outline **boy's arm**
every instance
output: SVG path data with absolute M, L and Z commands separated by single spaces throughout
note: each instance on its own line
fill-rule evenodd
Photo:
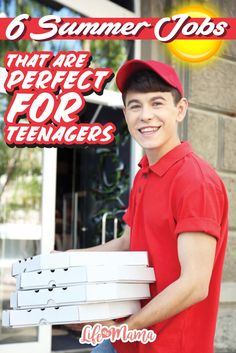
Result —
M 216 239 L 215 238 L 204 233 L 184 233 L 179 235 L 178 240 L 178 254 L 181 267 L 181 273 L 179 278 L 167 287 L 155 297 L 137 313 L 129 317 L 124 323 L 128 324 L 129 329 L 138 329 L 147 328 L 152 325 L 165 320 L 175 315 L 194 304 L 206 298 L 208 294 L 208 289 L 211 277 L 215 255 L 216 243 Z
M 75 251 L 81 252 L 82 251 L 128 251 L 130 246 L 130 227 L 127 225 L 126 225 L 123 233 L 122 236 L 116 239 L 114 239 L 104 244 L 99 245 L 92 247 L 84 249 L 74 249 L 66 250 L 70 252 Z

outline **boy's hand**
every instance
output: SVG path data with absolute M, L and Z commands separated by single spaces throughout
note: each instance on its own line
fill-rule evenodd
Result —
M 100 323 L 104 326 L 110 327 L 111 326 L 119 326 L 119 323 L 116 323 L 115 320 L 109 320 L 107 321 L 102 321 L 98 323 Z

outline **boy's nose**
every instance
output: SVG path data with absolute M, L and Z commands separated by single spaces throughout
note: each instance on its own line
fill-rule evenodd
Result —
M 150 109 L 149 109 L 145 108 L 147 109 L 142 109 L 142 111 L 140 117 L 142 121 L 149 121 L 153 119 L 155 115 L 154 116 L 154 112 Z

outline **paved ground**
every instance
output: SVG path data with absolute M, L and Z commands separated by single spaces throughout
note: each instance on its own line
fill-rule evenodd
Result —
M 86 348 L 88 349 L 77 349 L 73 350 L 57 351 L 52 351 L 52 353 L 89 353 L 91 352 L 91 348 Z
M 91 348 L 87 348 L 89 349 L 78 350 L 74 350 L 60 351 L 56 351 L 55 353 L 89 353 L 91 352 Z M 236 351 L 227 351 L 229 352 L 223 351 L 215 351 L 215 353 L 236 353 Z M 54 353 L 54 352 L 53 350 L 52 353 Z
M 91 351 L 91 350 L 89 347 L 88 349 L 84 350 L 86 349 L 82 350 L 74 350 L 60 351 L 56 351 L 55 353 L 90 353 Z M 220 351 L 215 351 L 215 353 L 236 353 L 236 351 L 230 351 L 226 352 Z M 51 353 L 54 353 L 54 350 L 53 352 Z

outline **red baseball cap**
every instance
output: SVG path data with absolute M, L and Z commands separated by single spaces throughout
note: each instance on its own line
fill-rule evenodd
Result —
M 148 69 L 153 71 L 169 84 L 171 86 L 177 89 L 180 93 L 183 98 L 184 93 L 183 92 L 183 88 L 179 78 L 174 68 L 164 63 L 158 61 L 152 60 L 145 61 L 136 59 L 126 62 L 118 71 L 116 77 L 116 82 L 119 89 L 122 92 L 128 79 L 136 72 L 140 70 Z

